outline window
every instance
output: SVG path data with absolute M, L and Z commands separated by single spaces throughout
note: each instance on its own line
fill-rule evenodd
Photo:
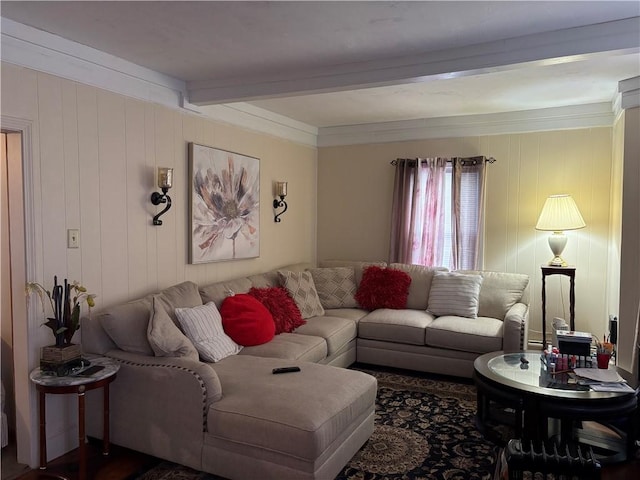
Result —
M 484 178 L 484 157 L 482 161 L 468 162 L 462 159 L 448 159 L 438 158 L 402 161 L 403 165 L 397 165 L 394 191 L 390 260 L 398 262 L 447 267 L 451 270 L 480 268 L 478 264 Z

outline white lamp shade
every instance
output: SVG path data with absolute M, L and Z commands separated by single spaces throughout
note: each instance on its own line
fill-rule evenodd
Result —
M 559 232 L 563 231 L 584 228 L 586 225 L 575 202 L 571 196 L 566 194 L 560 195 L 552 195 L 546 200 L 535 228 L 538 230 Z

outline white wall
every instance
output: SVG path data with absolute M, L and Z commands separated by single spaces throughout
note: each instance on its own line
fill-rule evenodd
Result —
M 612 167 L 612 128 L 607 127 L 532 133 L 455 138 L 319 148 L 318 165 L 318 259 L 345 258 L 368 260 L 387 260 L 394 170 L 388 162 L 399 157 L 453 156 L 485 155 L 495 157 L 497 162 L 488 166 L 484 267 L 489 270 L 524 273 L 530 276 L 531 318 L 531 339 L 541 339 L 541 266 L 553 257 L 547 243 L 548 232 L 537 232 L 534 227 L 545 199 L 553 193 L 570 193 L 575 199 L 588 226 L 584 229 L 567 233 L 569 241 L 563 256 L 570 263 L 576 265 L 576 329 L 602 335 L 607 325 L 610 304 L 607 300 L 608 285 L 617 285 L 618 277 L 607 277 L 609 259 Z M 547 278 L 547 333 L 552 317 L 569 318 L 569 277 L 553 276 Z
M 620 365 L 628 371 L 635 370 L 636 365 L 632 365 L 632 354 L 637 345 L 636 328 L 640 328 L 638 324 L 640 309 L 640 188 L 640 139 L 638 135 L 640 131 L 640 107 L 627 109 L 624 113 L 624 155 L 623 205 L 622 214 L 621 262 L 620 275 L 620 334 L 619 339 Z
M 33 222 L 34 256 L 27 259 L 37 274 L 28 281 L 38 281 L 50 286 L 54 275 L 82 282 L 97 298 L 97 307 L 135 298 L 185 280 L 206 283 L 263 271 L 296 262 L 315 262 L 316 245 L 316 149 L 218 122 L 193 114 L 126 97 L 43 73 L 2 63 L 2 115 L 27 120 L 33 124 L 32 159 L 32 173 L 27 190 L 33 201 Z M 187 143 L 191 141 L 259 158 L 261 187 L 260 258 L 195 265 L 188 265 L 188 186 Z M 48 418 L 49 457 L 54 458 L 74 447 L 77 443 L 75 403 L 59 396 L 48 396 L 48 409 L 59 413 Z M 158 166 L 174 167 L 174 186 L 170 191 L 174 206 L 162 217 L 163 225 L 159 227 L 151 225 L 152 216 L 161 208 L 152 205 L 149 198 L 155 187 L 155 171 Z M 29 368 L 37 366 L 40 347 L 52 343 L 51 331 L 40 327 L 43 315 L 36 301 L 30 305 L 29 344 L 15 347 L 29 349 Z M 273 182 L 277 180 L 289 181 L 288 210 L 279 224 L 273 221 Z M 66 235 L 69 228 L 80 229 L 80 249 L 66 249 Z M 37 443 L 36 431 L 30 431 L 32 451 Z M 33 409 L 19 413 L 35 416 Z M 26 318 L 14 318 L 14 322 L 27 322 Z M 32 398 L 22 404 L 34 403 Z

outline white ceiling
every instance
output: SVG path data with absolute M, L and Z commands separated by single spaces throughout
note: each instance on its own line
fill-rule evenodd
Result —
M 562 1 L 540 2 L 515 1 L 383 2 L 218 2 L 208 1 L 14 2 L 2 0 L 0 13 L 3 17 L 85 45 L 185 82 L 190 102 L 201 105 L 243 102 L 316 127 L 322 127 L 541 109 L 613 101 L 620 80 L 640 76 L 640 1 Z

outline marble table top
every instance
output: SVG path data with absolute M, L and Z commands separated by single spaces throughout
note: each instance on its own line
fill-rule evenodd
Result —
M 36 384 L 47 386 L 73 386 L 91 383 L 105 379 L 115 374 L 119 370 L 120 365 L 108 357 L 104 357 L 92 355 L 83 355 L 82 359 L 89 360 L 90 365 L 78 368 L 73 374 L 66 376 L 57 376 L 53 373 L 47 372 L 43 372 L 39 366 L 30 373 L 30 380 Z M 88 376 L 79 376 L 83 371 L 97 365 L 105 367 L 98 372 Z

